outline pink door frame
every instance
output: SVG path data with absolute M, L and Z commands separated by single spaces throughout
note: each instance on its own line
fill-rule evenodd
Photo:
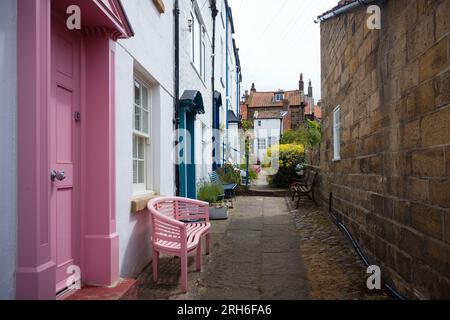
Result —
M 79 4 L 87 27 L 83 29 L 81 65 L 81 167 L 81 251 L 81 272 L 82 282 L 90 285 L 113 286 L 119 277 L 118 244 L 115 215 L 115 108 L 114 89 L 115 41 L 119 38 L 127 38 L 133 35 L 119 0 L 69 0 L 66 5 Z M 52 240 L 51 235 L 55 228 L 55 223 L 50 215 L 50 164 L 49 106 L 51 98 L 51 25 L 52 9 L 65 14 L 61 9 L 56 9 L 56 3 L 60 6 L 65 0 L 18 0 L 18 256 L 16 274 L 16 298 L 21 299 L 56 299 L 56 265 L 51 256 Z M 97 28 L 95 22 L 103 26 Z

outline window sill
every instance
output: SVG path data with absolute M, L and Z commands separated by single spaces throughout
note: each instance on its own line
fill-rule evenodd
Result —
M 205 88 L 207 88 L 207 86 L 205 82 L 205 80 L 203 80 L 201 75 L 198 69 L 192 61 L 191 59 L 191 65 L 199 79 L 202 83 Z
M 147 205 L 149 201 L 160 196 L 153 192 L 148 192 L 146 193 L 140 194 L 133 197 L 131 201 L 131 212 L 134 213 L 140 213 L 147 208 Z
M 159 12 L 161 14 L 165 12 L 165 6 L 162 0 L 153 0 L 154 5 L 155 5 Z
M 341 160 L 341 158 L 335 158 L 331 160 L 334 162 L 340 162 Z

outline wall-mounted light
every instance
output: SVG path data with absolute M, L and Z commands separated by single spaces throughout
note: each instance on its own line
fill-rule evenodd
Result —
M 193 21 L 190 17 L 188 20 L 188 28 L 189 32 L 192 32 Z

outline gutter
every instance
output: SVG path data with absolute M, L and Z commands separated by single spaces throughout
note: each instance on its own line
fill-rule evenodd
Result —
M 174 88 L 175 92 L 174 113 L 174 122 L 175 132 L 178 132 L 180 122 L 179 113 L 180 87 L 180 45 L 179 22 L 180 9 L 179 6 L 179 0 L 175 0 L 174 8 L 173 13 L 174 13 L 175 31 L 175 44 L 174 42 L 175 50 L 175 63 Z M 179 143 L 178 138 L 175 142 L 175 151 L 176 153 L 175 157 L 176 161 L 175 166 L 175 179 L 176 195 L 179 196 L 180 194 L 180 183 L 179 160 Z
M 330 12 L 318 17 L 314 22 L 316 23 L 320 23 L 338 16 L 342 14 L 346 13 L 351 10 L 362 5 L 367 5 L 371 3 L 377 1 L 375 0 L 358 0 L 356 1 L 348 4 L 338 8 Z

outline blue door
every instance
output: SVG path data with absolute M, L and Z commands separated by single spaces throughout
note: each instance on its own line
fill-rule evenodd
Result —
M 180 110 L 180 136 L 179 141 L 181 145 L 179 157 L 180 157 L 180 164 L 179 168 L 180 172 L 180 196 L 189 198 L 196 199 L 197 188 L 196 183 L 195 147 L 195 114 L 184 109 Z

